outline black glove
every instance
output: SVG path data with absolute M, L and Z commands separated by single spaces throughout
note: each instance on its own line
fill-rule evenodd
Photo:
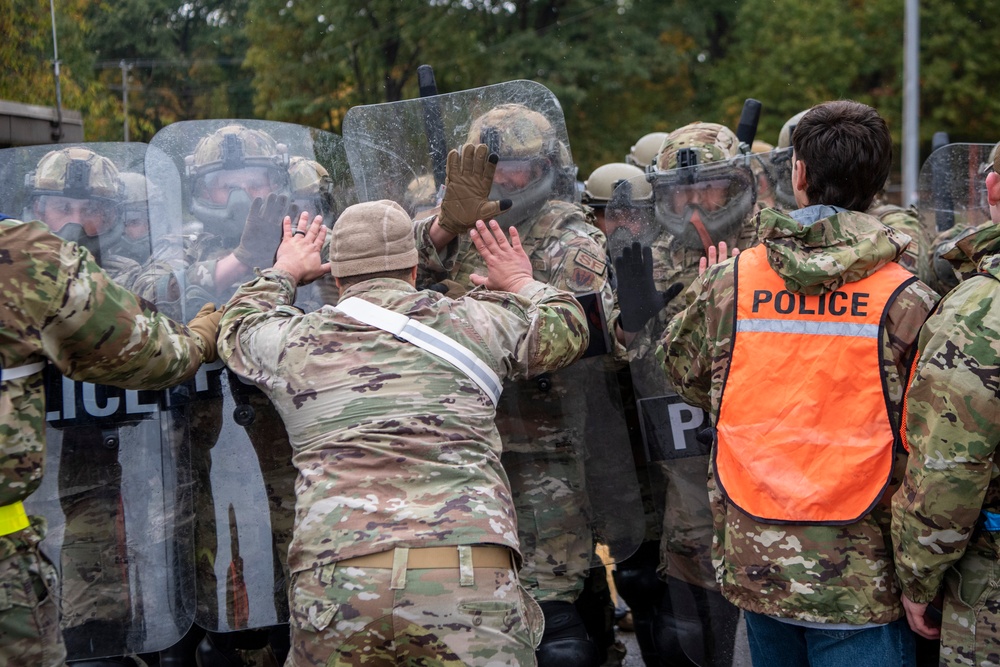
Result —
M 652 318 L 680 293 L 683 288 L 682 283 L 675 283 L 662 293 L 656 290 L 653 275 L 653 262 L 651 248 L 634 241 L 630 248 L 624 248 L 621 255 L 613 261 L 618 284 L 618 297 L 621 314 L 620 322 L 624 331 L 634 333 L 641 331 Z
M 282 239 L 282 224 L 287 202 L 287 196 L 270 194 L 265 202 L 260 198 L 254 199 L 238 246 L 233 253 L 237 260 L 249 267 L 266 268 L 272 265 L 276 250 Z M 293 225 L 298 221 L 293 221 Z

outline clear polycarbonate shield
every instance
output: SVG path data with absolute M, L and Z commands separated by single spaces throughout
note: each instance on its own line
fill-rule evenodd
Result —
M 468 142 L 486 144 L 500 156 L 491 197 L 512 199 L 512 211 L 497 218 L 502 225 L 517 225 L 538 279 L 574 289 L 575 276 L 601 275 L 599 286 L 607 278 L 606 253 L 599 236 L 576 204 L 575 175 L 562 109 L 551 91 L 531 81 L 517 81 L 414 100 L 351 108 L 344 119 L 344 140 L 362 200 L 393 199 L 417 216 L 421 213 L 412 205 L 415 181 L 432 183 L 422 191 L 434 195 L 423 206 L 435 206 L 440 200 L 446 153 Z M 503 463 L 511 483 L 526 564 L 521 577 L 545 590 L 546 586 L 575 585 L 596 559 L 594 543 L 606 544 L 613 559 L 627 558 L 643 539 L 642 514 L 621 397 L 616 378 L 607 321 L 612 305 L 609 289 L 602 295 L 582 296 L 593 288 L 576 290 L 590 305 L 597 344 L 592 355 L 561 371 L 526 382 L 506 383 L 496 418 L 504 445 Z M 454 266 L 417 286 L 426 287 L 435 282 L 448 289 L 448 296 L 458 297 L 473 287 L 467 278 L 482 262 L 466 235 L 460 241 Z
M 751 169 L 756 179 L 757 197 L 758 208 L 775 208 L 785 212 L 797 209 L 798 205 L 795 201 L 791 178 L 792 158 L 792 147 L 781 149 L 775 149 L 769 152 L 752 154 L 749 160 Z
M 40 488 L 26 501 L 30 512 L 46 516 L 50 533 L 41 547 L 61 569 L 60 590 L 52 592 L 61 600 L 62 626 L 70 661 L 160 650 L 176 643 L 193 621 L 193 562 L 184 546 L 190 543 L 190 511 L 182 487 L 188 464 L 183 441 L 176 438 L 177 416 L 167 408 L 166 392 L 125 390 L 69 380 L 50 366 L 45 371 L 47 418 L 45 478 Z M 157 305 L 165 313 L 176 315 L 181 286 L 174 265 L 157 258 L 156 240 L 180 233 L 179 207 L 171 211 L 154 192 L 180 187 L 178 172 L 162 153 L 141 143 L 95 143 L 0 150 L 0 209 L 28 220 L 42 220 L 54 233 L 85 245 L 115 282 Z M 132 192 L 126 225 L 125 174 L 139 187 Z
M 447 152 L 468 143 L 486 143 L 500 155 L 499 177 L 494 179 L 494 199 L 509 198 L 515 203 L 511 211 L 497 218 L 502 223 L 516 224 L 514 218 L 548 200 L 576 201 L 576 173 L 562 109 L 556 96 L 543 85 L 530 81 L 514 81 L 459 92 L 397 102 L 353 107 L 345 115 L 343 126 L 344 141 L 361 200 L 391 199 L 403 205 L 412 215 L 440 203 Z M 522 175 L 531 183 L 523 186 Z
M 223 632 L 287 623 L 287 551 L 293 529 L 295 470 L 291 462 L 292 451 L 281 418 L 264 394 L 217 362 L 203 366 L 194 379 L 171 393 L 172 406 L 186 415 L 185 426 L 192 457 L 189 489 L 194 512 L 192 553 L 195 561 L 196 624 L 206 629 Z M 337 135 L 293 124 L 245 120 L 176 122 L 157 133 L 150 144 L 168 154 L 182 177 L 182 186 L 170 192 L 185 230 L 178 250 L 184 258 L 184 312 L 190 318 L 204 302 L 225 303 L 242 283 L 254 276 L 253 269 L 271 267 L 281 236 L 281 214 L 246 233 L 246 219 L 254 198 L 282 195 L 310 213 L 326 211 L 329 226 L 355 198 L 342 145 Z M 337 293 L 323 280 L 298 290 L 295 305 L 310 312 Z
M 959 281 L 952 264 L 942 256 L 952 248 L 956 240 L 982 225 L 991 223 L 985 187 L 987 168 L 992 166 L 991 155 L 994 145 L 957 143 L 947 145 L 933 152 L 921 167 L 919 179 L 919 213 L 929 239 L 933 239 L 930 245 L 930 270 L 932 287 L 944 294 L 957 285 Z
M 616 276 L 618 292 L 639 289 L 637 272 L 628 270 L 627 259 L 643 256 L 648 248 L 653 263 L 641 272 L 649 277 L 663 299 L 662 309 L 640 331 L 629 335 L 629 366 L 642 445 L 637 460 L 643 492 L 649 495 L 659 523 L 660 565 L 666 569 L 667 590 L 658 604 L 662 618 L 657 623 L 655 638 L 664 655 L 682 654 L 698 665 L 730 665 L 738 611 L 721 597 L 711 562 L 712 518 L 707 487 L 712 441 L 709 416 L 701 408 L 686 404 L 669 383 L 656 357 L 656 348 L 670 319 L 685 306 L 683 292 L 670 299 L 666 298 L 681 286 L 686 289 L 699 276 L 699 262 L 705 254 L 698 229 L 678 229 L 678 224 L 705 213 L 703 227 L 709 230 L 712 246 L 723 240 L 731 247 L 744 247 L 753 210 L 754 182 L 747 158 L 740 157 L 694 174 L 692 168 L 649 174 L 621 183 L 616 188 L 606 212 L 610 254 L 618 269 Z M 735 227 L 728 223 L 725 234 L 718 235 L 721 225 L 713 225 L 710 215 L 736 215 L 743 216 Z

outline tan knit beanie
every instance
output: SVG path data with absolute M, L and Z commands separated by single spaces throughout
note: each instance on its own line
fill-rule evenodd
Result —
M 402 207 L 389 199 L 352 205 L 344 210 L 331 231 L 330 255 L 332 275 L 338 278 L 357 275 L 410 268 L 417 265 L 418 256 L 415 245 L 413 223 Z

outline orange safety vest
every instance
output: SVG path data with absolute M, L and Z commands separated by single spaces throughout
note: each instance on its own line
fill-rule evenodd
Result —
M 728 373 L 724 381 L 717 423 L 717 444 L 713 461 L 716 478 L 727 499 L 748 515 L 767 523 L 846 524 L 855 522 L 874 508 L 889 482 L 893 464 L 893 450 L 898 434 L 891 426 L 883 367 L 882 337 L 887 310 L 898 293 L 916 278 L 896 263 L 888 264 L 864 279 L 815 296 L 788 291 L 782 278 L 769 266 L 764 245 L 740 253 L 734 275 L 736 310 Z

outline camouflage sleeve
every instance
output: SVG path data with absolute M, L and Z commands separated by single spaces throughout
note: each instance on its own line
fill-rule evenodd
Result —
M 580 304 L 570 293 L 557 289 L 535 280 L 516 294 L 478 290 L 471 292 L 463 300 L 472 310 L 468 315 L 468 320 L 478 331 L 497 359 L 506 359 L 504 368 L 496 369 L 503 378 L 523 379 L 564 368 L 578 359 L 589 344 L 589 334 L 585 315 Z M 497 304 L 519 319 L 517 327 L 504 321 L 495 310 Z M 488 302 L 490 310 L 477 317 L 474 309 L 484 307 Z
M 276 373 L 276 367 L 281 351 L 285 349 L 286 331 L 303 313 L 290 305 L 295 300 L 296 286 L 290 274 L 279 270 L 267 269 L 259 272 L 256 278 L 243 284 L 229 301 L 220 324 L 218 347 L 220 359 L 236 373 L 268 388 Z
M 417 286 L 428 285 L 447 279 L 454 266 L 459 252 L 460 239 L 457 237 L 450 242 L 443 252 L 437 250 L 430 236 L 430 227 L 437 216 L 432 216 L 424 219 L 415 221 L 414 226 L 415 241 L 418 254 L 418 267 Z
M 65 277 L 64 292 L 52 301 L 40 330 L 43 352 L 64 374 L 73 379 L 136 389 L 157 389 L 173 385 L 192 377 L 203 359 L 203 343 L 184 326 L 159 313 L 152 305 L 116 284 L 96 263 L 87 251 L 73 244 L 63 244 L 59 254 L 62 273 Z
M 882 340 L 883 356 L 883 375 L 886 379 L 886 388 L 890 403 L 890 416 L 894 430 L 900 427 L 903 396 L 917 345 L 917 337 L 924 322 L 938 300 L 937 294 L 922 282 L 916 281 L 904 288 L 892 303 L 886 315 L 886 322 Z
M 718 406 L 723 375 L 728 364 L 733 325 L 733 307 L 735 296 L 734 273 L 735 261 L 731 260 L 714 265 L 701 277 L 693 282 L 683 296 L 687 305 L 667 325 L 656 351 L 657 358 L 674 388 L 687 403 L 711 412 Z
M 610 351 L 615 360 L 622 362 L 627 361 L 627 349 L 616 339 L 615 328 L 618 318 L 617 301 L 612 287 L 610 266 L 603 234 L 595 228 L 590 234 L 581 234 L 571 226 L 560 238 L 559 243 L 550 246 L 555 253 L 552 264 L 553 268 L 549 283 L 558 288 L 577 294 L 595 292 L 600 296 L 600 300 L 606 320 L 608 333 L 612 347 Z
M 994 468 L 993 457 L 1000 438 L 1000 402 L 996 396 L 1000 385 L 1000 307 L 992 307 L 1000 291 L 992 279 L 974 278 L 957 287 L 927 321 L 920 335 L 918 363 L 906 397 L 906 434 L 910 451 L 904 483 L 892 500 L 892 534 L 896 557 L 896 569 L 905 594 L 916 602 L 928 602 L 935 596 L 947 568 L 961 557 L 976 524 Z

